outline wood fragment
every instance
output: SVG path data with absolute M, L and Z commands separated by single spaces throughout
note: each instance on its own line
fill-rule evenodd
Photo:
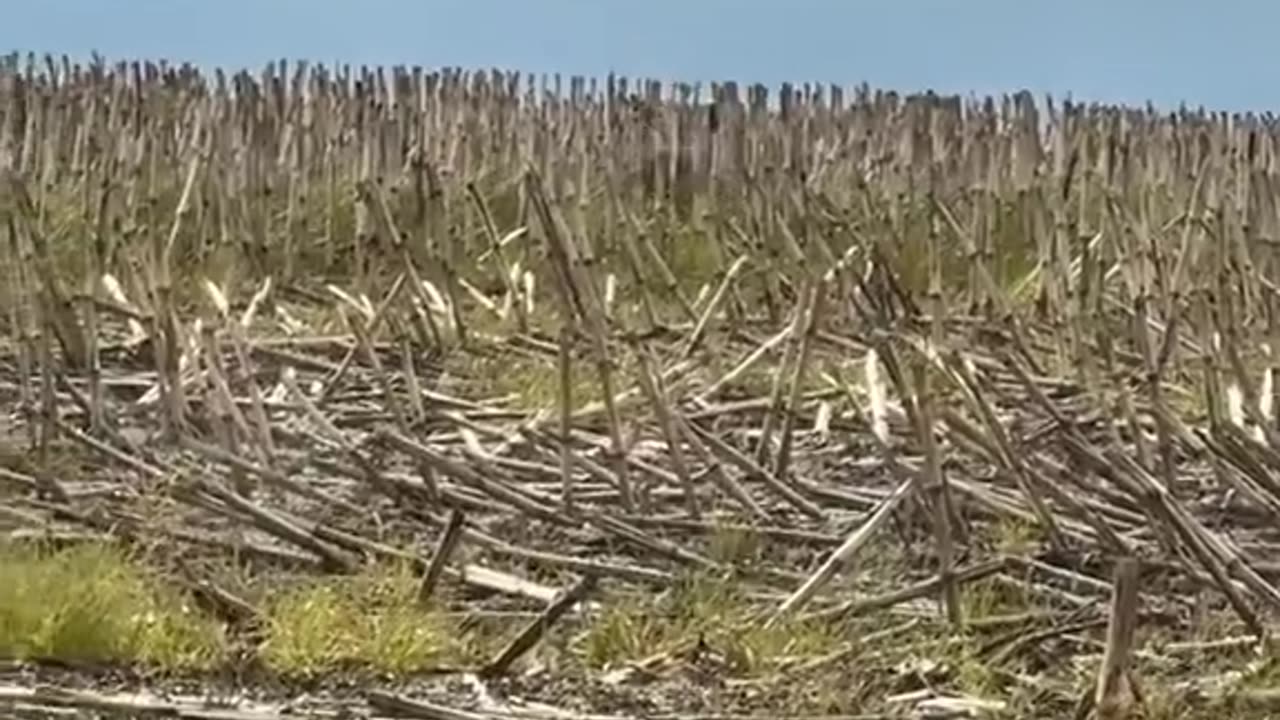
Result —
M 505 648 L 481 670 L 480 675 L 484 677 L 494 677 L 505 673 L 514 662 L 531 650 L 561 617 L 589 595 L 594 590 L 597 581 L 594 575 L 585 575 L 549 604 L 542 614 L 525 626 Z

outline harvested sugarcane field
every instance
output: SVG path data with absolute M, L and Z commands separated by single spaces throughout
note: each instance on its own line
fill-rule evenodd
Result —
M 1273 638 L 1280 601 L 1280 130 L 1271 116 L 1084 104 L 1020 92 L 983 98 L 824 85 L 684 84 L 614 76 L 566 77 L 499 71 L 277 62 L 255 72 L 206 70 L 183 64 L 10 54 L 0 66 L 0 706 L 7 717 L 566 719 L 697 718 L 1264 718 L 1280 712 L 1280 654 Z

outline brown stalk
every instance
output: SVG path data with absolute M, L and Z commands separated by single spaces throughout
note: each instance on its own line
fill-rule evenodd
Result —
M 1012 446 L 1008 435 L 982 390 L 960 355 L 953 354 L 947 359 L 950 368 L 961 380 L 967 392 L 966 396 L 977 411 L 999 450 L 997 460 L 1017 479 L 1019 486 L 1029 501 L 1039 521 L 1049 535 L 1054 546 L 1060 549 L 1064 547 L 1056 522 L 1048 504 L 1037 489 L 1028 480 L 1028 473 L 1018 451 Z
M 40 303 L 44 309 L 45 322 L 59 342 L 67 366 L 77 370 L 86 368 L 88 364 L 87 343 L 83 329 L 75 314 L 75 308 L 63 289 L 48 240 L 41 230 L 37 210 L 28 191 L 26 182 L 15 172 L 5 169 L 6 181 L 14 206 L 7 214 L 10 234 L 14 248 L 19 247 L 17 229 L 21 227 L 23 234 L 32 248 L 34 267 L 41 284 L 39 291 Z
M 931 491 L 933 506 L 933 523 L 939 563 L 939 576 L 942 581 L 942 604 L 952 625 L 958 627 L 963 624 L 964 618 L 957 588 L 952 576 L 954 563 L 954 541 L 952 533 L 951 518 L 954 511 L 947 477 L 943 470 L 935 435 L 934 412 L 935 399 L 927 365 L 922 364 L 917 366 L 916 388 L 919 393 L 916 403 L 920 425 L 917 431 L 925 456 L 924 475 Z
M 427 412 L 423 398 L 422 388 L 415 365 L 412 345 L 410 339 L 402 334 L 399 345 L 402 373 L 406 383 L 408 408 L 413 423 L 421 423 L 426 417 Z
M 745 489 L 728 474 L 722 464 L 703 443 L 699 436 L 690 427 L 687 421 L 678 414 L 674 414 L 671 419 L 680 429 L 682 434 L 697 454 L 702 458 L 707 473 L 721 490 L 736 501 L 749 515 L 761 521 L 769 521 L 769 515 L 750 495 Z
M 248 516 L 263 530 L 313 553 L 332 569 L 339 572 L 348 573 L 355 572 L 356 561 L 299 526 L 278 511 L 268 510 L 253 503 L 211 481 L 200 479 L 194 482 L 194 489 L 218 501 L 231 510 Z
M 231 324 L 229 334 L 231 338 L 236 360 L 232 376 L 239 383 L 249 389 L 249 416 L 253 421 L 250 437 L 254 438 L 266 462 L 271 462 L 275 455 L 276 448 L 271 436 L 271 423 L 266 411 L 264 397 L 260 385 L 250 370 L 252 366 L 249 361 L 250 344 L 246 334 L 246 323 Z
M 417 603 L 424 606 L 428 604 L 443 574 L 449 560 L 464 535 L 466 519 L 465 515 L 462 511 L 454 509 L 450 513 L 447 523 L 425 572 L 419 585 L 417 595 Z
M 657 419 L 668 449 L 672 465 L 685 497 L 686 509 L 691 518 L 697 519 L 701 516 L 700 504 L 685 460 L 681 435 L 677 431 L 669 407 L 670 400 L 661 379 L 655 375 L 648 351 L 635 337 L 629 339 L 640 368 L 639 379 L 642 388 Z
M 99 319 L 96 301 L 100 294 L 101 279 L 103 272 L 103 253 L 105 249 L 108 217 L 108 206 L 111 188 L 110 183 L 104 183 L 97 207 L 92 241 L 85 244 L 87 260 L 81 310 L 84 319 L 87 371 L 89 386 L 90 418 L 90 432 L 100 432 L 106 424 L 102 378 L 102 367 L 99 336 Z
M 640 295 L 641 308 L 648 328 L 653 329 L 659 325 L 657 304 L 642 269 L 646 265 L 641 258 L 634 235 L 640 233 L 639 224 L 629 213 L 622 211 L 631 221 L 617 231 L 620 236 L 624 259 L 632 275 L 633 281 Z M 612 190 L 610 194 L 614 203 L 618 203 L 617 195 Z M 608 173 L 611 189 L 613 185 L 612 173 Z
M 239 428 L 243 434 L 247 432 L 247 428 L 231 393 L 222 370 L 215 329 L 207 326 L 202 333 L 206 352 L 205 369 L 206 384 L 205 403 L 206 415 L 215 437 L 229 455 L 235 457 L 238 453 L 238 440 L 232 429 L 233 425 Z M 251 498 L 255 489 L 254 484 L 248 483 L 243 468 L 233 467 L 231 471 L 231 486 L 237 493 L 247 498 Z
M 961 584 L 979 581 L 1007 569 L 1009 563 L 1003 559 L 993 559 L 957 569 L 948 578 L 940 574 L 920 582 L 877 595 L 844 602 L 834 607 L 812 612 L 802 616 L 806 620 L 815 620 L 828 623 L 840 622 L 855 617 L 886 609 L 943 592 L 948 584 Z
M 817 330 L 821 323 L 825 305 L 826 282 L 815 282 L 812 286 L 807 315 L 798 350 L 798 355 L 793 373 L 790 379 L 790 387 L 780 409 L 783 416 L 780 444 L 774 465 L 774 475 L 785 482 L 789 475 L 794 437 L 794 430 L 804 386 L 813 352 L 813 345 Z
M 352 322 L 349 318 L 347 323 L 357 340 L 357 346 L 361 349 L 365 359 L 382 389 L 384 404 L 390 411 L 398 427 L 404 432 L 408 432 L 410 426 L 409 417 L 403 399 L 395 390 L 390 374 L 386 372 L 377 353 L 374 349 L 369 336 L 364 329 L 359 321 Z
M 892 516 L 893 510 L 913 493 L 916 487 L 916 479 L 911 477 L 901 483 L 881 504 L 823 563 L 801 586 L 787 597 L 772 613 L 766 623 L 766 627 L 775 625 L 788 615 L 803 607 L 871 538 L 877 530 L 884 526 Z
M 724 274 L 722 279 L 716 290 L 700 314 L 693 329 L 684 341 L 676 355 L 676 359 L 685 359 L 697 348 L 702 341 L 711 320 L 722 304 L 728 292 L 749 260 L 747 254 L 738 257 Z
M 407 276 L 403 273 L 398 276 L 383 299 L 375 309 L 373 315 L 362 320 L 364 324 L 362 330 L 366 336 L 374 333 L 385 318 L 393 302 L 398 296 Z M 322 408 L 328 397 L 336 388 L 354 360 L 358 352 L 362 352 L 362 347 L 358 341 L 350 347 L 337 368 L 326 380 L 316 404 Z
M 422 444 L 390 429 L 380 431 L 379 437 L 393 447 L 432 467 L 438 472 L 459 482 L 481 491 L 495 499 L 531 516 L 559 526 L 572 526 L 573 522 L 551 508 L 547 507 L 512 488 L 504 481 L 484 475 L 432 448 Z
M 512 279 L 508 265 L 504 259 L 497 228 L 484 197 L 473 182 L 467 182 L 465 186 L 468 194 L 481 218 L 490 247 L 489 251 L 493 256 L 499 274 L 509 296 L 513 298 L 516 311 L 517 325 L 520 332 L 529 332 L 529 319 L 526 314 L 521 292 Z
M 366 180 L 359 185 L 360 207 L 372 214 L 379 228 L 379 234 L 393 251 L 398 252 L 405 272 L 409 276 L 411 289 L 420 304 L 421 322 L 437 346 L 441 346 L 441 336 L 429 309 L 431 304 L 418 271 L 413 252 L 396 223 L 384 194 L 377 183 Z M 421 217 L 419 226 L 424 235 L 420 240 L 431 261 L 441 264 L 445 273 L 450 315 L 460 341 L 465 343 L 466 329 L 462 321 L 457 277 L 453 266 L 441 259 L 436 246 L 440 239 L 442 217 L 438 204 L 440 192 L 434 169 L 417 164 L 420 172 L 415 177 L 415 187 L 418 191 Z M 429 178 L 431 187 L 429 200 L 419 181 L 424 175 Z M 388 303 L 396 293 L 388 293 Z M 425 218 L 430 205 L 430 219 Z M 375 323 L 368 331 L 374 333 Z
M 366 510 L 352 503 L 319 490 L 306 483 L 295 480 L 280 472 L 244 459 L 231 452 L 189 437 L 182 437 L 179 442 L 182 448 L 197 453 L 231 468 L 233 476 L 252 475 L 265 481 L 276 488 L 303 498 L 309 499 L 353 515 L 364 515 Z M 249 493 L 236 491 L 248 500 Z
M 165 477 L 165 471 L 144 460 L 137 457 L 83 432 L 60 420 L 55 423 L 62 436 L 87 448 L 96 453 L 100 454 L 124 465 L 134 470 L 145 477 L 152 479 L 157 479 Z
M 585 322 L 588 336 L 592 341 L 608 423 L 615 473 L 618 480 L 623 510 L 630 512 L 634 506 L 634 498 L 629 478 L 626 459 L 627 452 L 623 441 L 620 416 L 614 399 L 613 364 L 609 355 L 605 329 L 598 304 L 592 302 L 590 278 L 580 279 L 576 264 L 576 254 L 571 243 L 562 236 L 557 222 L 542 190 L 542 181 L 532 168 L 527 175 L 526 185 L 539 218 L 558 278 L 564 321 L 568 323 Z
M 750 477 L 761 481 L 777 496 L 808 516 L 818 520 L 825 520 L 826 516 L 822 509 L 799 493 L 789 484 L 780 480 L 769 471 L 758 464 L 748 455 L 738 450 L 713 432 L 690 420 L 683 415 L 678 415 L 682 425 L 688 428 L 709 445 L 711 450 L 731 464 L 736 466 Z
M 577 604 L 585 599 L 595 588 L 598 579 L 593 575 L 585 575 L 548 605 L 541 615 L 527 624 L 497 656 L 481 669 L 480 675 L 489 679 L 506 673 L 512 664 L 530 651 L 555 623 Z
M 559 337 L 558 367 L 559 373 L 559 415 L 560 469 L 562 502 L 566 511 L 570 511 L 574 503 L 573 481 L 574 463 L 574 453 L 571 446 L 572 417 L 573 403 L 572 332 L 567 326 L 562 328 Z
M 696 323 L 697 315 L 692 305 L 674 273 L 654 242 L 650 232 L 639 231 L 640 244 L 646 253 L 652 266 L 657 268 L 667 294 L 676 300 L 679 307 L 688 319 Z
M 1126 557 L 1118 562 L 1115 574 L 1113 597 L 1108 621 L 1106 647 L 1098 678 L 1094 700 L 1099 720 L 1113 720 L 1129 717 L 1135 700 L 1130 675 L 1131 659 L 1138 616 L 1138 591 L 1139 571 L 1137 559 Z
M 1138 484 L 1140 496 L 1145 501 L 1143 506 L 1170 526 L 1192 555 L 1207 571 L 1241 619 L 1259 638 L 1264 637 L 1266 632 L 1254 609 L 1247 603 L 1231 580 L 1228 567 L 1214 550 L 1222 548 L 1208 537 L 1207 531 L 1186 513 L 1169 494 L 1167 488 L 1162 487 L 1139 466 L 1129 458 L 1109 452 L 1107 456 L 1118 467 L 1123 468 Z M 1268 585 L 1245 565 L 1238 562 L 1235 567 L 1244 571 L 1243 579 L 1254 584 L 1254 589 L 1262 589 L 1265 597 L 1276 598 L 1274 588 L 1267 592 Z
M 51 452 L 59 434 L 58 414 L 54 390 L 55 374 L 51 347 L 53 330 L 47 323 L 39 334 L 39 356 L 41 409 L 40 414 L 41 419 L 37 453 L 38 466 L 37 477 L 42 491 L 56 501 L 65 504 L 70 502 L 70 496 L 54 476 Z M 41 312 L 39 318 L 44 319 L 45 313 Z
M 819 294 L 807 278 L 803 290 L 799 296 L 784 355 L 774 375 L 768 401 L 768 409 L 761 430 L 755 453 L 755 461 L 761 465 L 776 465 L 768 461 L 773 454 L 773 436 L 784 398 L 785 378 L 788 372 L 793 372 L 791 368 L 804 342 L 803 336 L 811 310 L 818 301 Z
M 38 442 L 38 423 L 33 421 L 36 411 L 34 392 L 31 384 L 33 356 L 36 342 L 31 333 L 31 327 L 39 321 L 32 318 L 33 313 L 38 316 L 39 310 L 29 299 L 26 265 L 26 260 L 21 252 L 18 234 L 12 217 L 7 217 L 5 225 L 8 232 L 7 257 L 9 272 L 9 314 L 16 351 L 19 375 L 18 383 L 19 408 L 26 421 L 29 448 L 36 449 Z
M 697 396 L 698 400 L 705 402 L 718 395 L 723 388 L 734 383 L 781 343 L 787 342 L 795 327 L 793 323 L 788 325 L 766 340 L 749 353 L 735 366 L 729 371 L 711 384 Z

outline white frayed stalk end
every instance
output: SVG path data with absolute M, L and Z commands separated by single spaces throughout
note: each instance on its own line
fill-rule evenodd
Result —
M 816 414 L 812 429 L 815 434 L 820 438 L 824 440 L 829 437 L 830 431 L 830 425 L 833 412 L 831 402 L 823 401 L 818 405 Z
M 867 352 L 864 362 L 865 380 L 869 397 L 871 427 L 873 432 L 880 441 L 887 445 L 889 441 L 887 392 L 880 373 L 878 353 L 872 349 Z
M 605 281 L 604 300 L 604 310 L 607 315 L 611 315 L 613 305 L 615 301 L 617 290 L 617 279 L 615 274 L 609 273 L 606 277 Z
M 240 318 L 240 324 L 243 329 L 249 329 L 253 322 L 261 305 L 267 298 L 272 286 L 272 278 L 269 276 L 264 280 L 262 285 L 254 295 L 245 311 Z
M 1243 395 L 1239 386 L 1234 382 L 1227 385 L 1225 391 L 1228 416 L 1229 420 L 1238 427 L 1243 428 L 1245 424 L 1244 404 Z
M 206 278 L 203 281 L 204 290 L 221 318 L 226 319 L 230 311 L 230 305 L 222 289 L 212 281 Z

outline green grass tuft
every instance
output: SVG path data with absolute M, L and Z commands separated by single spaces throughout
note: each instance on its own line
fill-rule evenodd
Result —
M 0 567 L 4 568 L 4 580 L 0 585 L 0 655 L 15 660 L 52 659 L 80 664 L 139 663 L 172 669 L 209 667 L 221 657 L 226 642 L 220 625 L 198 613 L 185 597 L 154 582 L 136 562 L 119 548 L 104 544 L 80 546 L 54 553 L 27 547 L 0 545 Z
M 438 611 L 416 605 L 416 580 L 407 568 L 376 568 L 354 578 L 325 579 L 285 590 L 268 602 L 269 635 L 261 651 L 265 665 L 285 675 L 314 675 L 343 668 L 358 667 L 397 675 L 425 670 L 457 656 L 462 649 L 460 632 Z
M 824 654 L 837 648 L 842 640 L 839 627 L 825 623 L 783 622 L 770 628 L 761 627 L 761 609 L 743 594 L 741 585 L 725 579 L 698 576 L 687 578 L 657 600 L 623 599 L 610 603 L 578 639 L 577 647 L 584 664 L 597 669 L 635 662 L 664 653 L 678 652 L 701 641 L 709 650 L 720 655 L 731 673 L 744 677 L 755 677 L 767 674 L 791 658 Z

